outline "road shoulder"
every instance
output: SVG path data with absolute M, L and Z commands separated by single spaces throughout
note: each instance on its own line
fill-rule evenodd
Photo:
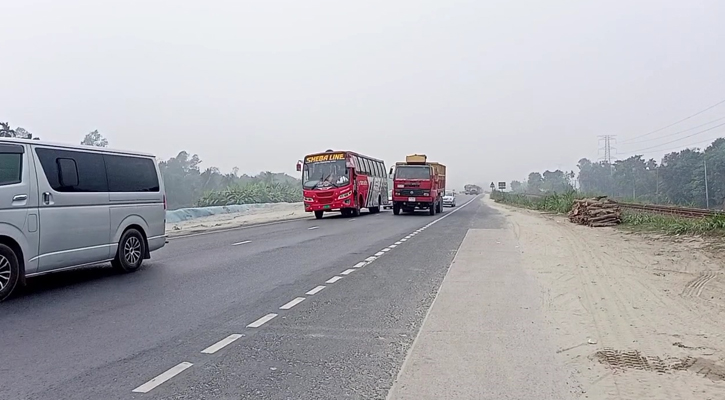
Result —
M 467 233 L 443 282 L 437 296 L 389 395 L 388 399 L 501 399 L 508 398 L 565 399 L 571 396 L 566 371 L 555 363 L 555 347 L 548 335 L 548 327 L 542 317 L 539 289 L 534 279 L 524 271 L 518 244 L 512 229 L 471 229 Z
M 660 238 L 625 233 L 612 228 L 589 228 L 570 223 L 566 218 L 495 204 L 486 199 L 487 204 L 505 214 L 521 245 L 523 266 L 539 283 L 544 319 L 554 328 L 558 362 L 568 365 L 582 389 L 582 398 L 601 399 L 721 399 L 725 389 L 725 347 L 723 311 L 725 307 L 725 284 L 722 261 L 703 249 L 703 241 L 696 238 Z

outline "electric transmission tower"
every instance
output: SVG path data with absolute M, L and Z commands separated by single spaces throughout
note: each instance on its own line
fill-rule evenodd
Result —
M 601 152 L 603 149 L 604 155 L 603 160 L 610 164 L 612 163 L 612 151 L 617 149 L 611 145 L 616 144 L 616 137 L 613 135 L 602 135 L 598 137 L 600 144 L 603 140 L 604 147 L 599 149 Z

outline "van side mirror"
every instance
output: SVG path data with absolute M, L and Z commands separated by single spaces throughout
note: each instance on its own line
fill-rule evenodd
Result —
M 389 175 L 393 175 L 393 167 L 390 167 L 389 171 Z
M 77 168 L 75 160 L 66 158 L 59 158 L 57 160 L 59 179 L 61 187 L 73 187 L 78 186 L 79 182 Z

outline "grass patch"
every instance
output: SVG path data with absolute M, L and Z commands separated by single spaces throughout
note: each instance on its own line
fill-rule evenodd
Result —
M 711 236 L 725 236 L 725 216 L 719 215 L 701 218 L 688 218 L 672 215 L 666 215 L 647 213 L 643 213 L 624 211 L 622 217 L 622 227 L 637 231 L 655 232 L 659 232 L 671 235 L 688 235 Z
M 511 193 L 496 191 L 491 194 L 491 199 L 499 203 L 511 205 L 540 211 L 544 211 L 564 214 L 569 212 L 572 208 L 575 200 L 584 197 L 575 192 L 570 192 L 561 194 L 557 193 L 549 194 L 541 196 L 533 196 L 522 194 Z

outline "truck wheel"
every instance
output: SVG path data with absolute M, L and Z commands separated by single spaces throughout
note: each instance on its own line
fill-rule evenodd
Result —
M 318 219 L 322 219 L 323 217 L 324 211 L 322 210 L 317 210 L 319 211 L 314 211 L 315 218 Z
M 393 211 L 394 215 L 398 215 L 400 214 L 401 208 L 399 204 L 395 203 L 393 205 Z
M 15 252 L 9 247 L 3 244 L 0 244 L 0 302 L 1 302 L 9 297 L 17 286 L 20 279 L 19 275 L 20 273 L 19 263 Z
M 434 215 L 436 214 L 436 202 L 432 202 L 429 207 L 429 215 L 433 216 Z
M 443 209 L 442 200 L 439 200 L 438 204 L 437 202 L 436 211 L 438 213 L 442 213 Z

